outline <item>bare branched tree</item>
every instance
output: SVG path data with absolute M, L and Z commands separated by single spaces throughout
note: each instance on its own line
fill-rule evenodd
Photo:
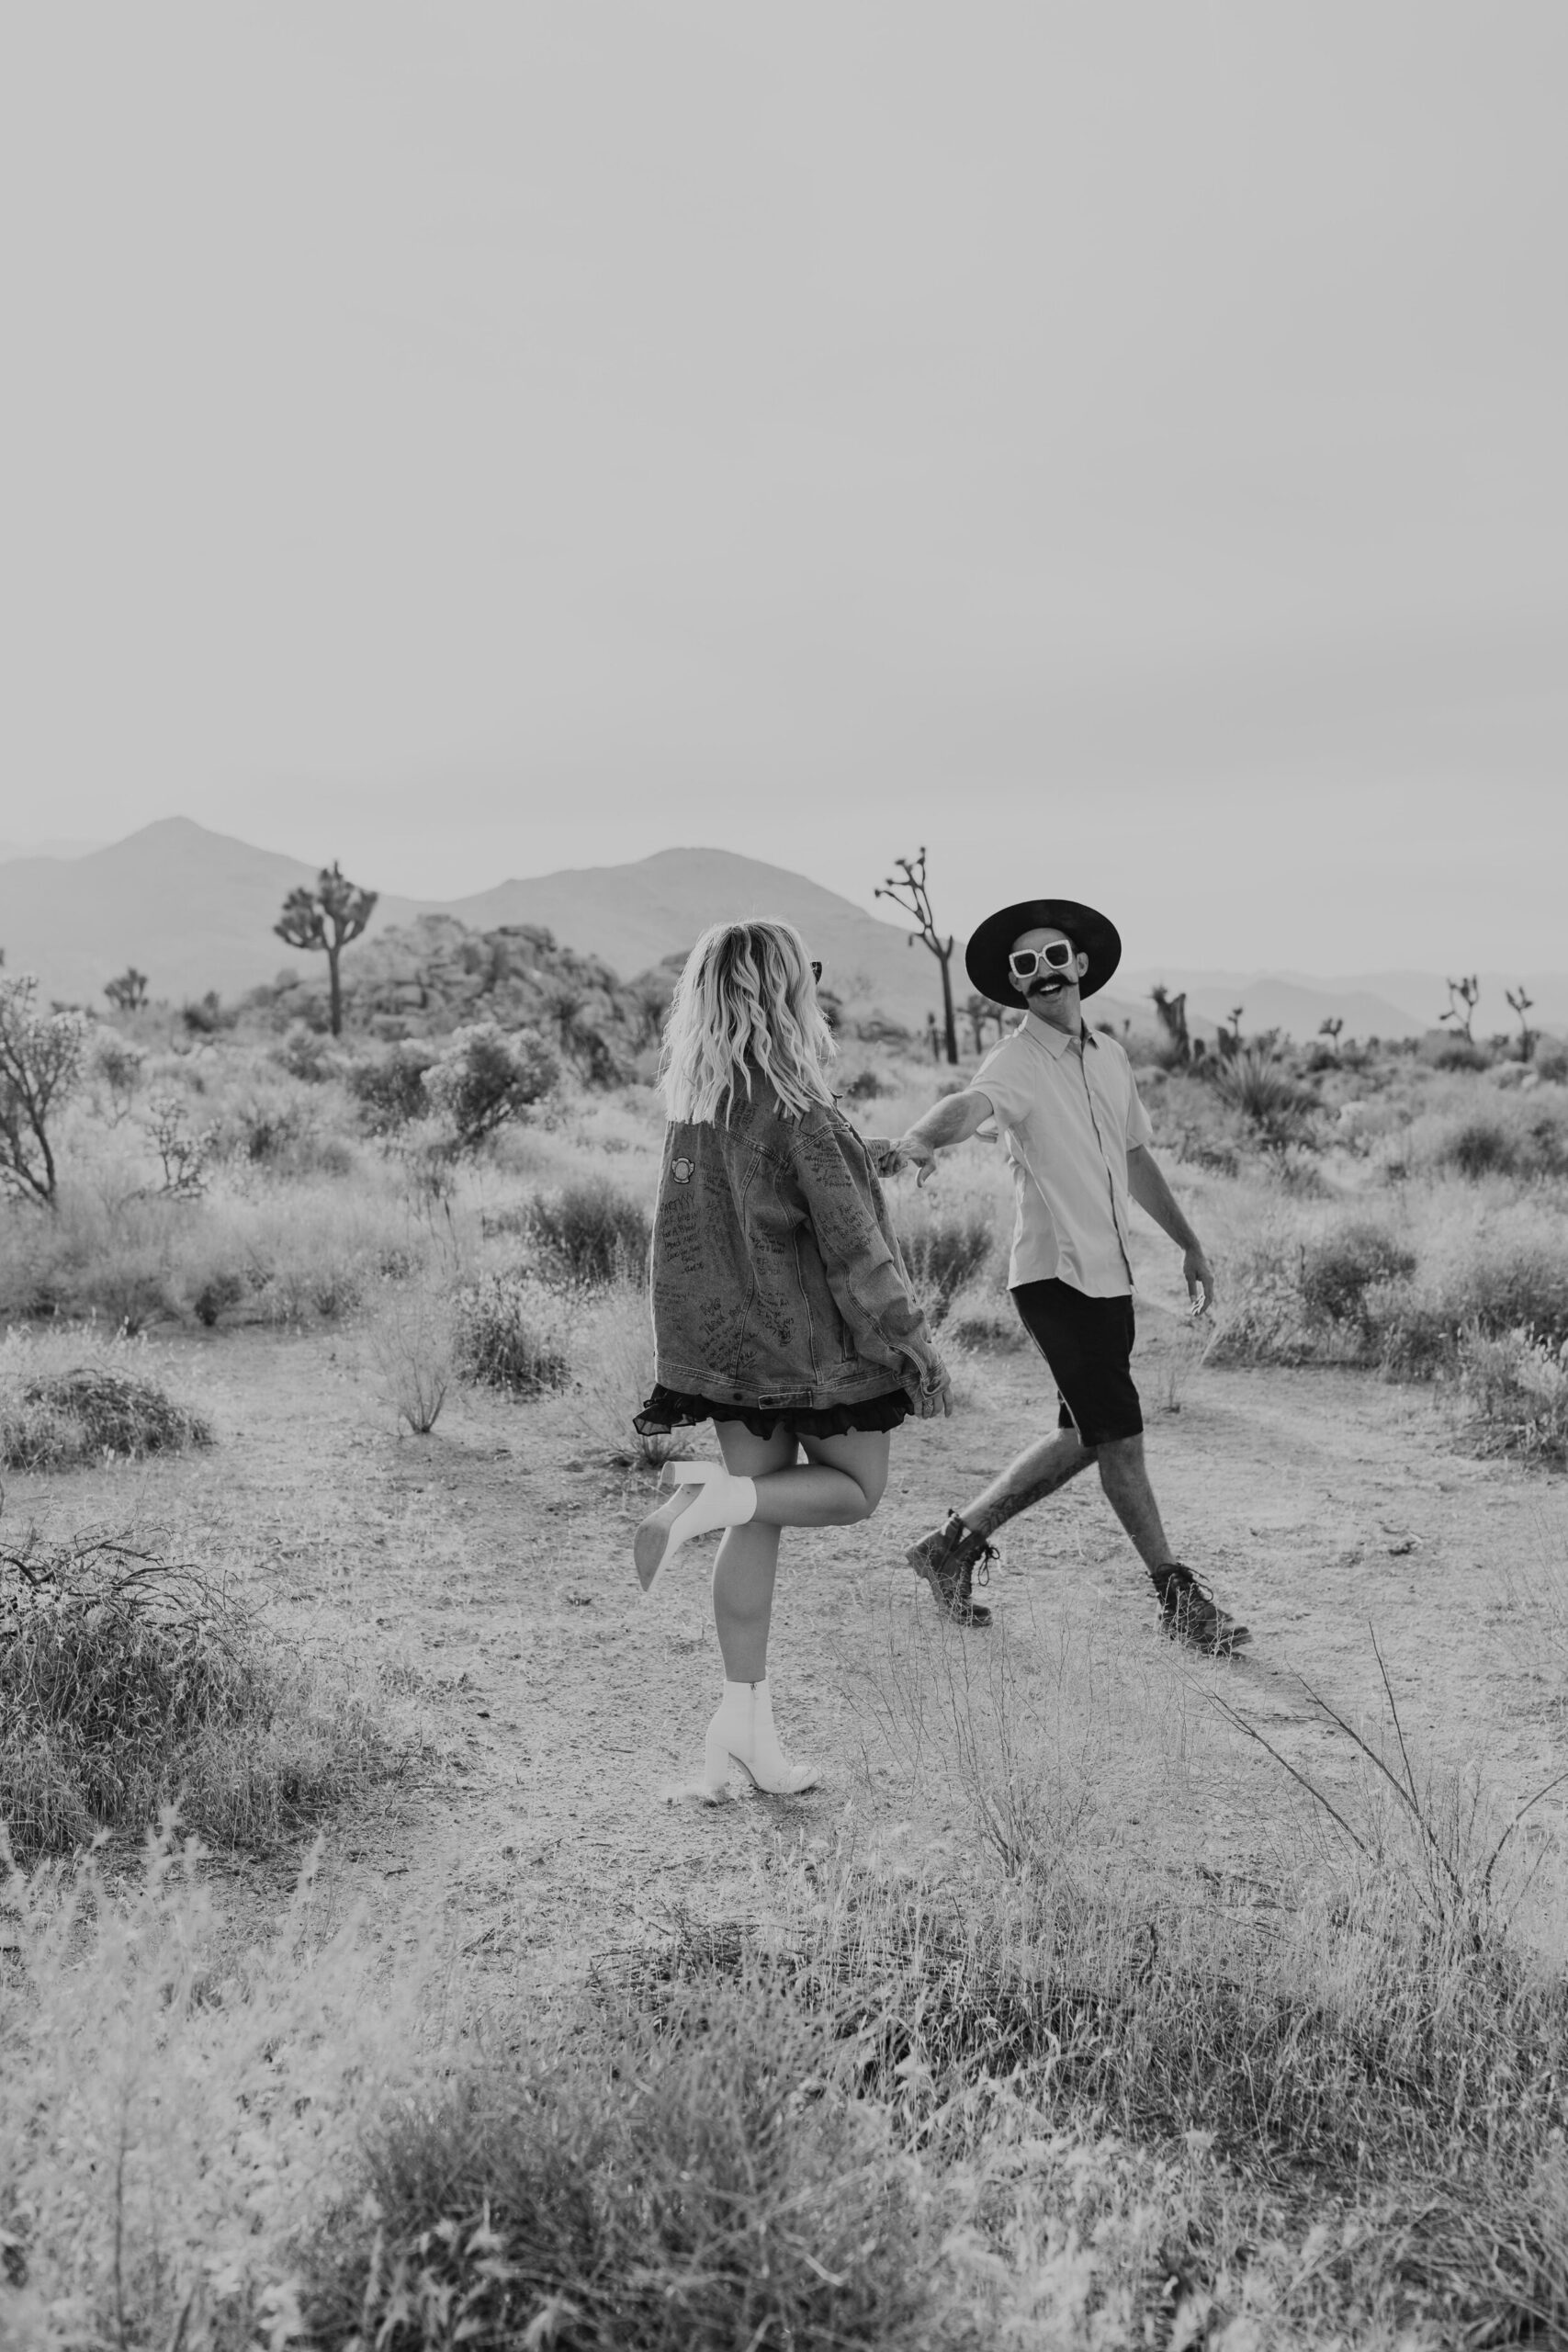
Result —
M 55 1208 L 58 1173 L 50 1128 L 51 1117 L 78 1082 L 88 1025 L 85 1015 L 73 1010 L 43 1013 L 37 1008 L 37 978 L 27 974 L 0 978 L 0 1183 L 24 1197 Z
M 333 865 L 321 871 L 314 888 L 300 884 L 287 896 L 279 922 L 274 927 L 276 934 L 295 948 L 326 952 L 330 978 L 330 1025 L 333 1037 L 342 1035 L 340 958 L 343 948 L 364 933 L 379 894 L 348 881 L 335 860 Z
M 918 938 L 936 957 L 940 969 L 942 993 L 946 1060 L 956 1067 L 959 1057 L 950 967 L 954 941 L 951 934 L 943 940 L 935 925 L 926 881 L 927 849 L 922 844 L 915 859 L 898 858 L 894 861 L 897 872 L 874 892 L 876 898 L 886 897 L 914 918 L 919 927 L 910 936 L 911 944 Z

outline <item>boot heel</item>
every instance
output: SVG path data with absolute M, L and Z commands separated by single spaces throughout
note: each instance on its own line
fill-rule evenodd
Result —
M 703 1785 L 705 1793 L 716 1800 L 725 1795 L 728 1790 L 731 1758 L 727 1738 L 723 1734 L 716 1736 L 710 1730 L 705 1741 Z

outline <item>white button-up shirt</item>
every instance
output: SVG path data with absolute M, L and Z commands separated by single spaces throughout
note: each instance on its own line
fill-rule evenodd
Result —
M 1055 1277 L 1090 1296 L 1127 1295 L 1133 1290 L 1127 1185 L 1127 1151 L 1152 1142 L 1152 1129 L 1123 1048 L 1112 1037 L 1086 1029 L 1077 1040 L 1032 1013 L 985 1058 L 972 1084 L 990 1101 L 1014 1176 L 1017 1207 L 1009 1277 L 1010 1286 Z

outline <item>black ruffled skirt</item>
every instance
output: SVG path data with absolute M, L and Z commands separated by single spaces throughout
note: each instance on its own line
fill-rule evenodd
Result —
M 826 1408 L 750 1408 L 718 1402 L 657 1385 L 633 1422 L 641 1435 L 662 1434 L 707 1420 L 741 1422 L 753 1435 L 765 1440 L 781 1431 L 822 1439 L 855 1432 L 889 1431 L 900 1425 L 913 1409 L 905 1390 L 898 1387 L 860 1401 Z

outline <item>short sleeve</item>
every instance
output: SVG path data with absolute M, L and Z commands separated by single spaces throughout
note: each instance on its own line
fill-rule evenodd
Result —
M 1127 1073 L 1129 1100 L 1127 1124 L 1127 1145 L 1129 1149 L 1153 1146 L 1153 1130 L 1151 1121 L 1139 1095 L 1134 1077 L 1129 1066 Z
M 1034 1091 L 1028 1082 L 1029 1070 L 1021 1037 L 1010 1036 L 992 1048 L 971 1082 L 972 1090 L 985 1094 L 991 1103 L 999 1127 L 1021 1128 L 1038 1106 Z

